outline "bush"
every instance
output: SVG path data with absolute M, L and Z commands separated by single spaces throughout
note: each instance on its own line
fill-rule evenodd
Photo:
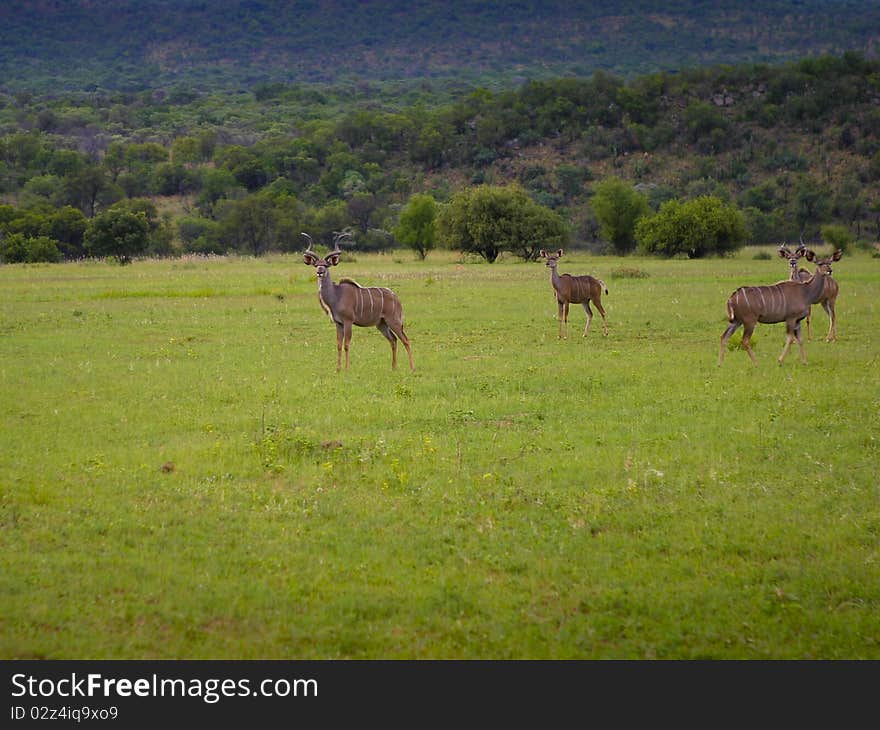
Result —
M 649 212 L 650 208 L 646 196 L 638 192 L 629 184 L 612 176 L 594 185 L 594 194 L 591 201 L 591 206 L 599 223 L 601 235 L 610 242 L 617 253 L 625 254 L 636 247 L 635 233 L 638 221 Z
M 648 253 L 671 257 L 682 253 L 691 258 L 699 258 L 713 254 L 723 255 L 741 248 L 746 238 L 746 227 L 743 214 L 733 205 L 724 203 L 716 196 L 703 196 L 689 201 L 670 200 L 662 204 L 657 214 L 639 220 L 636 227 L 636 237 L 642 250 Z
M 646 278 L 650 275 L 641 269 L 633 267 L 619 267 L 612 270 L 610 275 L 612 279 L 633 278 Z
M 831 245 L 836 249 L 846 251 L 853 241 L 853 237 L 850 232 L 845 226 L 834 224 L 821 226 L 821 235 L 824 242 Z
M 63 259 L 55 241 L 45 236 L 27 237 L 23 234 L 17 233 L 8 235 L 0 240 L 0 260 L 4 263 L 17 263 L 58 262 Z

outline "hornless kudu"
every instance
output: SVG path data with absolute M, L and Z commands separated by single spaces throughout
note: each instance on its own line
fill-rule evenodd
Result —
M 839 290 L 839 286 L 836 280 L 831 276 L 827 276 L 824 281 L 824 288 L 822 294 L 817 303 L 822 305 L 829 317 L 830 321 L 829 331 L 825 341 L 836 341 L 836 318 L 835 305 Z M 805 248 L 802 244 L 793 253 L 783 245 L 779 250 L 779 256 L 788 259 L 790 267 L 790 280 L 805 282 L 813 275 L 808 269 L 798 268 L 797 259 L 804 254 Z M 811 312 L 805 319 L 807 327 L 807 340 L 812 341 L 811 326 Z
M 558 259 L 563 255 L 563 250 L 559 249 L 554 253 L 548 253 L 544 250 L 540 250 L 540 256 L 546 259 L 546 266 L 551 269 L 551 282 L 556 298 L 558 306 L 558 338 L 568 337 L 569 303 L 582 304 L 585 310 L 587 318 L 583 336 L 587 335 L 593 315 L 590 305 L 590 301 L 595 305 L 603 320 L 603 336 L 608 334 L 605 311 L 601 303 L 602 292 L 608 295 L 608 291 L 603 281 L 590 275 L 574 276 L 567 274 L 559 274 L 557 268 Z M 563 323 L 565 332 L 563 336 Z
M 343 347 L 345 352 L 345 370 L 349 369 L 349 346 L 352 334 L 352 325 L 377 327 L 390 343 L 392 352 L 392 368 L 396 368 L 397 338 L 402 341 L 407 351 L 411 371 L 414 367 L 410 342 L 404 331 L 402 306 L 396 294 L 387 288 L 377 287 L 363 287 L 350 279 L 343 279 L 337 284 L 332 281 L 329 269 L 339 263 L 340 255 L 339 242 L 346 234 L 337 234 L 334 240 L 334 249 L 322 259 L 311 250 L 313 240 L 307 233 L 301 233 L 309 242 L 308 248 L 303 254 L 304 264 L 315 267 L 318 279 L 318 291 L 321 307 L 335 324 L 337 332 L 337 373 L 341 368 L 341 358 Z
M 753 362 L 757 365 L 757 360 L 750 346 L 749 341 L 757 323 L 786 323 L 787 332 L 786 343 L 778 360 L 781 365 L 794 339 L 799 345 L 801 360 L 806 363 L 799 322 L 809 314 L 811 305 L 819 300 L 824 289 L 824 282 L 832 273 L 831 264 L 842 256 L 842 251 L 836 250 L 832 256 L 819 260 L 812 250 L 805 250 L 804 256 L 818 266 L 815 274 L 805 282 L 788 280 L 767 286 L 748 286 L 737 289 L 727 300 L 727 309 L 729 324 L 721 338 L 719 354 L 719 365 L 723 362 L 724 350 L 729 338 L 740 325 L 744 327 L 742 343 Z

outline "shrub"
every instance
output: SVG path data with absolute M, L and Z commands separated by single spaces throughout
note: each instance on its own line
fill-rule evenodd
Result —
M 55 241 L 45 236 L 28 237 L 20 233 L 6 235 L 0 241 L 0 262 L 7 263 L 59 262 L 63 259 Z
M 713 254 L 723 255 L 735 251 L 743 245 L 746 235 L 746 227 L 743 214 L 732 204 L 726 204 L 714 196 L 702 196 L 690 201 L 671 200 L 661 205 L 657 214 L 639 220 L 636 227 L 636 238 L 644 252 L 671 257 L 682 253 L 691 258 L 699 258 Z
M 836 249 L 846 251 L 853 241 L 853 237 L 850 232 L 845 226 L 834 224 L 829 224 L 821 227 L 820 231 L 823 241 L 831 245 Z
M 612 279 L 633 278 L 646 278 L 650 275 L 643 270 L 633 267 L 619 267 L 612 270 L 610 275 Z

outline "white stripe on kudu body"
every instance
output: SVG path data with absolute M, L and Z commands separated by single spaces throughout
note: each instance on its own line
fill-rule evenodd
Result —
M 337 372 L 341 369 L 342 351 L 345 351 L 345 370 L 349 369 L 349 349 L 353 326 L 375 326 L 390 343 L 392 351 L 392 368 L 396 368 L 397 340 L 402 341 L 407 351 L 410 369 L 415 370 L 410 342 L 403 328 L 403 311 L 398 297 L 389 289 L 382 287 L 362 287 L 351 279 L 342 279 L 338 285 L 332 281 L 329 269 L 339 263 L 340 256 L 339 241 L 348 234 L 337 234 L 334 241 L 334 250 L 322 259 L 311 250 L 312 238 L 307 234 L 303 233 L 310 243 L 303 255 L 304 263 L 316 268 L 319 285 L 319 301 L 337 327 Z
M 723 362 L 724 352 L 728 340 L 739 326 L 743 326 L 742 344 L 753 362 L 758 363 L 750 344 L 750 339 L 757 323 L 786 323 L 787 335 L 785 344 L 778 361 L 782 363 L 793 341 L 797 341 L 802 362 L 807 363 L 801 337 L 800 322 L 809 315 L 811 305 L 820 300 L 832 272 L 831 264 L 841 258 L 843 251 L 837 250 L 829 257 L 819 260 L 813 251 L 801 248 L 793 254 L 783 247 L 778 253 L 785 258 L 804 256 L 818 267 L 816 272 L 805 281 L 791 279 L 766 286 L 740 287 L 728 299 L 726 306 L 729 324 L 721 338 L 719 354 L 719 365 Z

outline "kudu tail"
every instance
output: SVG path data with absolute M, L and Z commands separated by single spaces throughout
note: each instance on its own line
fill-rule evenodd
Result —
M 598 282 L 600 286 L 606 295 L 609 293 L 606 285 L 604 281 L 600 279 L 597 279 Z

